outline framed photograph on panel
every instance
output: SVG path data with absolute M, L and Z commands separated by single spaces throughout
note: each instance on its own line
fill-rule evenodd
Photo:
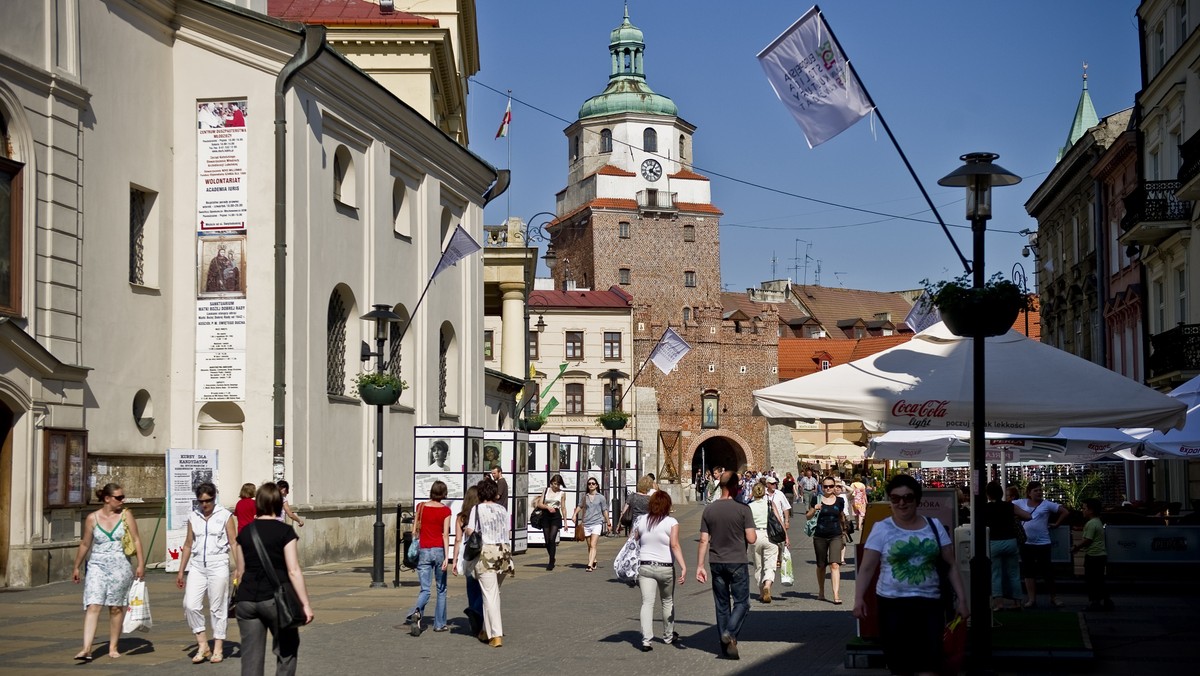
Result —
M 87 431 L 79 430 L 48 429 L 44 431 L 44 486 L 45 508 L 59 508 L 86 505 L 86 500 Z

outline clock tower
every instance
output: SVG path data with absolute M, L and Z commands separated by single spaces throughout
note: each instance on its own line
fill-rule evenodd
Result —
M 621 289 L 631 296 L 633 309 L 633 368 L 636 373 L 669 326 L 693 347 L 672 373 L 664 375 L 653 366 L 644 367 L 624 408 L 632 413 L 647 465 L 663 479 L 690 479 L 696 469 L 720 465 L 730 469 L 770 467 L 770 442 L 766 420 L 752 415 L 752 390 L 777 383 L 777 312 L 774 306 L 739 300 L 721 290 L 719 235 L 720 210 L 712 204 L 709 179 L 693 171 L 693 138 L 696 128 L 681 117 L 673 100 L 652 90 L 646 80 L 646 46 L 642 31 L 631 24 L 627 7 L 623 21 L 609 36 L 610 73 L 605 90 L 583 102 L 576 121 L 566 128 L 568 183 L 556 196 L 556 219 L 548 226 L 555 262 L 551 270 L 557 288 Z

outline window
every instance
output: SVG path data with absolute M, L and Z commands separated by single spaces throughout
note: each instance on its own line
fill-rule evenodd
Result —
M 855 327 L 854 331 L 854 335 L 855 339 L 860 339 L 865 337 L 866 333 L 864 327 Z
M 1187 321 L 1187 275 L 1185 269 L 1181 268 L 1176 270 L 1177 283 L 1177 314 L 1174 320 L 1178 323 L 1183 323 Z
M 392 208 L 393 230 L 395 234 L 406 237 L 410 237 L 413 231 L 412 224 L 412 209 L 411 200 L 407 199 L 408 195 L 408 186 L 403 178 L 394 178 L 392 192 Z
M 581 155 L 581 140 L 578 134 L 572 138 L 572 161 L 575 161 L 579 159 Z
M 682 314 L 682 320 L 685 325 L 691 320 L 691 308 L 684 306 Z
M 619 224 L 619 237 L 627 240 L 630 236 L 630 223 L 622 220 Z
M 657 132 L 652 128 L 645 128 L 643 135 L 643 148 L 644 152 L 657 153 Z
M 346 361 L 345 356 L 346 346 L 347 322 L 349 315 L 349 311 L 339 290 L 334 290 L 330 297 L 327 314 L 327 394 L 334 395 L 344 395 L 346 391 Z
M 602 129 L 600 133 L 600 153 L 612 153 L 612 133 L 610 129 Z
M 335 149 L 333 167 L 333 195 L 335 202 L 351 207 L 356 205 L 355 192 L 356 194 L 355 173 L 352 158 L 347 146 L 341 145 Z
M 678 156 L 680 160 L 685 159 L 686 155 L 686 148 L 685 143 L 686 139 L 685 135 L 681 134 L 678 141 Z
M 606 413 L 616 409 L 622 398 L 622 386 L 619 384 L 614 387 L 607 383 L 603 385 L 603 392 L 604 398 L 602 411 Z
M 693 271 L 685 271 L 684 276 L 684 281 L 685 287 L 696 287 L 696 273 Z
M 1157 73 L 1163 66 L 1165 62 L 1165 45 L 1163 24 L 1160 24 L 1155 27 L 1151 36 L 1151 67 L 1152 75 Z
M 531 361 L 535 361 L 539 359 L 540 335 L 537 331 L 528 331 L 527 347 L 528 351 L 528 357 Z
M 695 242 L 695 226 L 691 224 L 685 224 L 683 227 L 683 241 L 688 242 Z
M 831 367 L 831 362 L 828 360 L 820 360 L 820 370 L 824 371 L 825 370 L 829 370 Z
M 494 360 L 494 332 L 491 330 L 485 330 L 484 333 L 483 343 L 484 357 L 485 361 L 490 361 Z
M 1156 311 L 1157 326 L 1155 328 L 1155 333 L 1159 333 L 1165 331 L 1167 326 L 1165 311 L 1165 291 L 1163 282 L 1159 280 L 1153 283 L 1153 289 L 1152 302 Z
M 6 158 L 8 137 L 3 118 L 0 116 L 0 314 L 17 315 L 21 314 L 22 280 L 22 237 L 23 223 L 22 212 L 23 164 Z
M 582 360 L 584 355 L 583 350 L 583 331 L 567 331 L 565 334 L 565 357 L 569 359 Z
M 628 268 L 619 268 L 619 283 L 622 285 L 627 285 L 631 284 L 631 270 Z
M 604 333 L 604 359 L 621 359 L 622 337 L 620 332 L 605 332 Z
M 566 414 L 582 415 L 584 412 L 584 385 L 580 383 L 569 383 L 565 385 L 565 394 L 566 398 L 565 405 L 565 410 Z

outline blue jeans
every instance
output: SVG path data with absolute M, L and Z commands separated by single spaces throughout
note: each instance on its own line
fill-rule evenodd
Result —
M 407 615 L 411 616 L 418 611 L 424 614 L 424 609 L 431 596 L 432 585 L 436 580 L 437 588 L 437 594 L 433 628 L 439 629 L 447 625 L 447 571 L 442 569 L 442 564 L 445 558 L 445 549 L 439 546 L 434 548 L 420 548 L 419 553 L 417 571 L 420 584 L 420 590 L 416 603 Z
M 712 589 L 715 605 L 717 629 L 720 636 L 729 635 L 736 640 L 749 609 L 749 579 L 748 564 L 710 563 Z
M 1017 539 L 991 540 L 989 547 L 991 560 L 992 588 L 992 596 L 1020 600 L 1023 594 L 1020 577 Z

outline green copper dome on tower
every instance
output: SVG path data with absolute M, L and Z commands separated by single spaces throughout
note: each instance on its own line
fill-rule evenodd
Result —
M 642 31 L 630 23 L 627 5 L 623 22 L 612 31 L 609 46 L 612 68 L 608 85 L 602 93 L 587 100 L 581 107 L 578 115 L 579 119 L 626 113 L 639 113 L 669 116 L 678 116 L 677 106 L 669 98 L 652 91 L 645 81 L 644 64 L 645 43 Z

